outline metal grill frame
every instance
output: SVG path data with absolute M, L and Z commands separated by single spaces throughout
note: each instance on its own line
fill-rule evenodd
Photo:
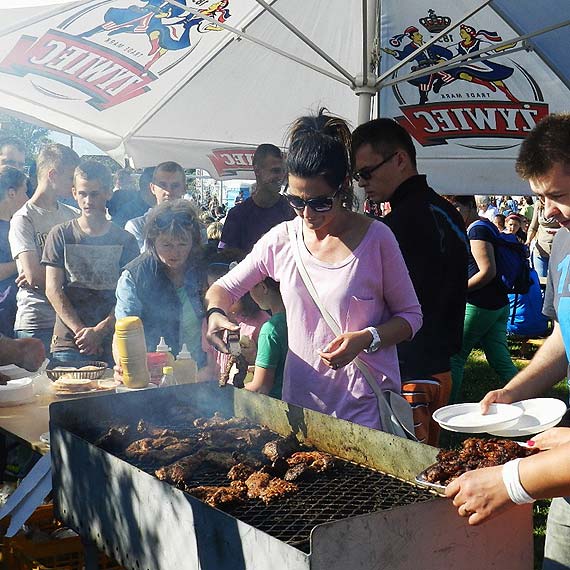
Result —
M 507 521 L 502 517 L 481 527 L 468 527 L 446 499 L 438 499 L 347 518 L 318 525 L 311 531 L 309 555 L 228 514 L 217 510 L 89 443 L 82 435 L 86 429 L 130 422 L 139 417 L 168 419 L 167 411 L 175 404 L 188 405 L 205 417 L 218 410 L 222 415 L 246 417 L 283 435 L 293 431 L 302 442 L 347 460 L 366 465 L 411 482 L 414 476 L 434 461 L 437 449 L 398 438 L 242 390 L 219 390 L 214 382 L 55 403 L 50 408 L 50 426 L 56 511 L 66 524 L 133 570 L 264 570 L 271 568 L 294 570 L 333 570 L 351 568 L 389 568 L 406 570 L 417 565 L 420 559 L 423 569 L 458 568 L 465 570 L 487 568 L 515 569 L 532 567 L 532 526 L 531 509 L 527 507 L 511 510 Z

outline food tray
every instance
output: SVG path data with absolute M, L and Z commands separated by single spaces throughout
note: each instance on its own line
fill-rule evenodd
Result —
M 108 366 L 107 362 L 99 361 L 92 361 L 88 362 L 83 362 L 51 363 L 46 370 L 46 374 L 50 380 L 55 381 L 65 374 L 76 379 L 89 379 L 93 380 L 101 378 L 104 374 Z M 96 370 L 80 370 L 80 368 L 88 366 L 96 367 Z M 59 368 L 56 370 L 52 369 L 54 368 Z
M 445 489 L 447 487 L 438 483 L 433 483 L 429 482 L 426 478 L 426 474 L 428 470 L 438 464 L 436 463 L 432 464 L 425 469 L 415 477 L 415 482 L 423 486 L 431 489 L 442 495 L 445 495 Z M 517 444 L 522 447 L 529 448 L 529 445 L 525 442 L 516 441 Z
M 426 474 L 429 469 L 436 464 L 432 464 L 415 477 L 415 482 L 422 486 L 429 488 L 435 491 L 441 495 L 445 495 L 445 486 L 437 483 L 433 483 L 429 482 L 426 478 Z

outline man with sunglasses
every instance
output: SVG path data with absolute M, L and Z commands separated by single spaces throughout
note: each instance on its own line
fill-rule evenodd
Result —
M 253 167 L 256 179 L 252 194 L 249 198 L 234 206 L 228 213 L 222 232 L 219 248 L 229 247 L 238 249 L 245 253 L 249 253 L 258 239 L 273 227 L 284 221 L 292 219 L 296 216 L 281 193 L 281 188 L 285 175 L 282 153 L 279 148 L 271 144 L 262 144 L 257 147 L 253 157 Z
M 354 178 L 364 190 L 368 199 L 374 202 L 390 202 L 391 212 L 383 218 L 395 235 L 405 260 L 424 315 L 423 326 L 411 341 L 400 343 L 398 349 L 403 393 L 413 406 L 417 438 L 436 446 L 440 427 L 430 418 L 434 411 L 448 402 L 451 391 L 450 357 L 460 349 L 462 341 L 467 281 L 467 239 L 463 222 L 455 208 L 428 186 L 425 175 L 418 175 L 415 149 L 412 139 L 405 129 L 392 119 L 375 119 L 360 126 L 351 135 L 355 167 Z

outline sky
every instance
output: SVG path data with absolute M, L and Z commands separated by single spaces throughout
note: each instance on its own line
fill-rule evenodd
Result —
M 85 155 L 101 155 L 105 153 L 92 144 L 85 140 L 75 136 L 73 138 L 73 148 L 80 156 Z M 70 135 L 64 134 L 54 131 L 50 131 L 50 138 L 55 142 L 70 146 Z

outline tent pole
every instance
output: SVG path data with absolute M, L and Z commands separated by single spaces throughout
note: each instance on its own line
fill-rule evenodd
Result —
M 363 39 L 362 70 L 362 76 L 357 78 L 355 92 L 357 94 L 359 102 L 358 107 L 358 123 L 359 125 L 369 121 L 371 117 L 372 97 L 376 94 L 375 83 L 376 76 L 374 72 L 376 66 L 371 53 L 374 47 L 377 36 L 377 14 L 376 10 L 379 0 L 362 0 L 362 17 Z

